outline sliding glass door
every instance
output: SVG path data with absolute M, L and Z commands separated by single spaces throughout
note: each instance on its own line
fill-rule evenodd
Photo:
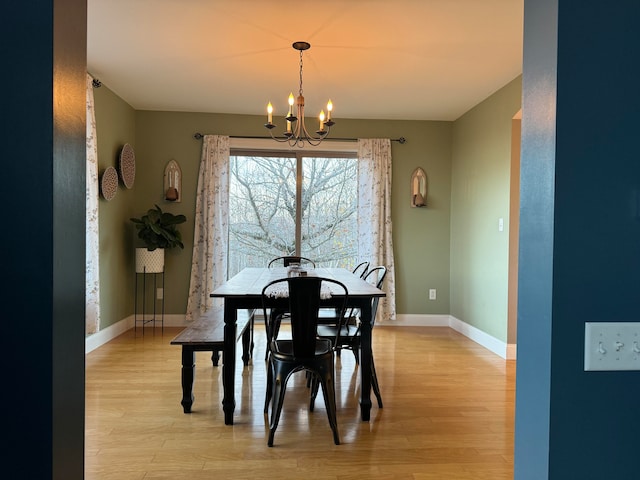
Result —
M 229 278 L 247 266 L 265 266 L 272 257 L 283 255 L 300 255 L 313 259 L 318 266 L 336 266 L 351 268 L 357 255 L 357 159 L 352 154 L 323 154 L 312 156 L 303 152 L 250 152 L 232 151 L 230 162 Z

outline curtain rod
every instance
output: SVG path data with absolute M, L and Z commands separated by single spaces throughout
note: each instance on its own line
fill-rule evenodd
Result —
M 273 137 L 261 136 L 230 136 L 230 138 L 253 139 L 270 139 Z M 359 139 L 355 138 L 333 138 L 330 140 L 355 142 Z M 400 137 L 396 139 L 391 139 L 392 142 L 397 142 L 401 144 L 407 143 L 405 137 Z M 204 135 L 198 132 L 193 135 L 193 139 L 194 138 L 198 140 L 203 139 Z
M 99 88 L 102 86 L 102 82 L 95 76 L 91 73 L 87 71 L 87 74 L 91 77 L 92 81 L 92 86 L 95 88 Z

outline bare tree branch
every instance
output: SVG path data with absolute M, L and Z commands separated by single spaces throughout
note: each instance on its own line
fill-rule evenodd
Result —
M 295 228 L 296 214 L 296 159 L 276 157 L 232 157 L 229 207 L 231 255 L 238 267 L 264 265 L 270 258 L 283 254 L 293 254 L 296 250 Z M 356 180 L 357 168 L 356 160 L 351 158 L 319 158 L 303 157 L 303 179 L 301 203 L 302 217 L 302 250 L 306 256 L 311 256 L 318 264 L 335 265 L 354 259 L 357 247 L 356 230 L 357 186 Z

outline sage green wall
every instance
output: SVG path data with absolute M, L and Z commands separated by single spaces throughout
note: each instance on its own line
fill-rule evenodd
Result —
M 406 131 L 410 132 L 412 124 L 417 123 L 415 133 L 406 134 L 407 142 L 404 146 L 394 146 L 393 162 L 392 219 L 395 262 L 397 313 L 402 314 L 449 314 L 449 256 L 451 159 L 451 122 L 406 122 Z M 426 172 L 428 185 L 427 206 L 422 208 L 411 208 L 411 175 L 418 166 Z M 438 291 L 436 300 L 428 300 L 428 288 L 434 288 Z
M 392 215 L 394 232 L 397 314 L 450 314 L 506 342 L 509 211 L 509 170 L 511 119 L 520 107 L 521 81 L 518 77 L 455 122 L 403 121 L 339 119 L 334 131 L 338 137 L 407 138 L 406 144 L 392 143 L 393 168 Z M 181 226 L 186 248 L 169 251 L 166 256 L 165 312 L 171 315 L 185 313 L 190 270 L 195 194 L 202 142 L 193 138 L 193 133 L 264 136 L 262 116 L 173 112 L 137 111 L 104 86 L 95 90 L 100 170 L 117 163 L 118 152 L 126 141 L 136 150 L 136 178 L 134 188 L 128 191 L 122 185 L 113 201 L 100 201 L 101 291 L 102 329 L 133 314 L 135 230 L 128 218 L 141 215 L 156 202 L 167 211 L 186 214 L 188 221 Z M 163 201 L 163 171 L 172 158 L 179 163 L 183 172 L 182 203 L 171 203 Z M 426 208 L 410 208 L 410 175 L 418 165 L 427 172 L 429 190 Z M 437 300 L 429 301 L 428 288 L 437 288 Z M 498 233 L 498 218 L 504 218 L 505 230 Z
M 127 220 L 132 216 L 134 193 L 140 182 L 136 177 L 133 189 L 129 190 L 121 182 L 114 198 L 107 202 L 101 195 L 99 203 L 100 287 L 100 328 L 103 329 L 132 314 L 133 306 L 133 255 L 129 249 L 123 248 L 130 229 Z M 120 150 L 125 143 L 129 143 L 135 148 L 135 110 L 105 86 L 93 89 L 95 103 L 99 172 L 100 176 L 109 165 L 117 168 Z
M 406 144 L 392 143 L 393 168 L 392 209 L 396 280 L 397 312 L 403 314 L 449 313 L 449 247 L 451 122 L 356 120 L 338 118 L 334 131 L 337 137 L 397 138 L 402 136 L 408 140 Z M 136 111 L 136 158 L 137 166 L 134 207 L 137 216 L 156 203 L 170 212 L 186 214 L 188 222 L 180 227 L 186 248 L 167 252 L 166 263 L 165 313 L 185 313 L 191 263 L 196 189 L 202 142 L 193 138 L 194 133 L 257 136 L 265 135 L 264 118 L 259 116 L 172 112 Z M 183 175 L 183 196 L 181 204 L 163 201 L 163 174 L 165 165 L 173 158 L 180 164 Z M 425 170 L 429 181 L 428 208 L 410 208 L 410 175 L 419 165 Z M 438 299 L 430 302 L 426 293 L 428 288 L 438 288 Z M 133 250 L 133 232 L 129 241 L 123 248 Z
M 507 325 L 510 171 L 512 119 L 521 107 L 521 77 L 518 77 L 454 122 L 453 126 L 451 196 L 451 296 L 450 311 L 452 315 L 502 341 L 507 342 Z M 504 229 L 501 233 L 498 228 L 499 217 L 504 220 Z

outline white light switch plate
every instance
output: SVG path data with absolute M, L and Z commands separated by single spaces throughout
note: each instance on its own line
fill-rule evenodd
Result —
M 640 322 L 586 322 L 585 327 L 585 348 L 584 371 L 607 371 L 640 370 Z

